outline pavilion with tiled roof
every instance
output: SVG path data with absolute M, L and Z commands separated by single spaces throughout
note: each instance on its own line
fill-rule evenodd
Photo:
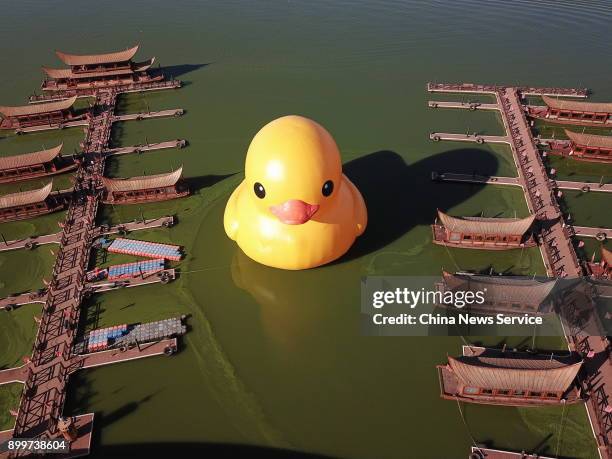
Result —
M 570 155 L 573 155 L 576 159 L 580 159 L 589 161 L 612 162 L 612 136 L 588 134 L 584 133 L 577 133 L 566 129 L 565 133 L 570 140 Z
M 498 250 L 535 246 L 535 241 L 530 231 L 535 219 L 534 214 L 522 219 L 516 218 L 457 217 L 453 217 L 443 212 L 438 209 L 438 218 L 432 226 L 434 244 L 457 247 Z
M 64 159 L 61 155 L 63 144 L 56 146 L 56 147 L 39 151 L 17 155 L 0 157 L 0 183 L 6 183 L 32 179 L 43 176 L 63 173 L 74 169 L 78 166 L 77 162 L 71 159 Z
M 169 173 L 146 176 L 141 176 L 122 179 L 116 179 L 104 177 L 102 179 L 105 190 L 105 195 L 102 202 L 116 204 L 128 204 L 168 200 L 189 195 L 189 190 L 181 179 L 183 170 L 182 166 L 175 171 Z
M 72 109 L 77 97 L 75 96 L 70 98 L 52 102 L 31 104 L 20 106 L 0 106 L 0 114 L 2 121 L 0 124 L 0 128 L 5 129 L 16 129 L 37 126 L 59 124 L 82 117 L 75 117 Z
M 51 194 L 52 188 L 52 182 L 48 182 L 50 183 L 39 189 L 18 192 L 0 196 L 0 223 L 5 222 L 25 219 L 45 214 L 59 210 L 64 207 L 63 200 L 54 198 Z
M 583 361 L 577 354 L 538 354 L 480 348 L 475 348 L 473 352 L 464 352 L 464 355 L 456 358 L 448 356 L 448 363 L 437 367 L 440 381 L 441 397 L 445 399 L 474 403 L 512 406 L 551 405 L 580 402 L 581 389 L 577 377 Z
M 42 89 L 46 91 L 63 91 L 128 85 L 135 82 L 141 82 L 158 81 L 163 79 L 163 75 L 150 76 L 147 72 L 155 62 L 154 57 L 142 62 L 136 63 L 132 61 L 140 46 L 137 45 L 122 51 L 101 54 L 79 55 L 56 51 L 57 58 L 70 67 L 61 69 L 42 67 L 47 79 L 43 82 Z
M 548 96 L 541 96 L 546 106 L 545 118 L 558 121 L 564 121 L 569 123 L 570 121 L 579 122 L 579 124 L 587 123 L 600 124 L 607 124 L 612 122 L 612 103 L 607 103 L 580 101 L 561 99 L 555 98 Z

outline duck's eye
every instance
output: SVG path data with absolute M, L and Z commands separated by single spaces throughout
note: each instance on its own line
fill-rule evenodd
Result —
M 333 181 L 329 180 L 325 182 L 322 188 L 322 192 L 323 196 L 327 197 L 331 195 L 333 191 L 334 187 Z
M 254 185 L 254 192 L 257 197 L 261 199 L 265 198 L 266 192 L 264 187 L 261 183 L 257 182 Z

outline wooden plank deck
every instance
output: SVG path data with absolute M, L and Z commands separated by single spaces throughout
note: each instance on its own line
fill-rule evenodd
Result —
M 152 143 L 107 149 L 104 152 L 106 156 L 115 156 L 127 154 L 148 152 L 149 151 L 154 151 L 164 149 L 179 148 L 184 148 L 187 143 L 183 138 L 174 140 L 156 143 Z
M 430 139 L 436 141 L 454 141 L 473 142 L 482 144 L 489 143 L 495 143 L 510 144 L 511 142 L 509 136 L 501 136 L 483 135 L 466 133 L 454 133 L 432 132 L 429 136 Z
M 121 224 L 113 225 L 109 227 L 103 227 L 99 226 L 94 229 L 94 234 L 102 235 L 115 234 L 124 231 L 130 232 L 161 227 L 166 226 L 170 227 L 175 224 L 175 220 L 173 216 L 167 216 L 143 221 L 128 222 Z M 51 244 L 60 244 L 62 237 L 62 232 L 48 235 L 31 237 L 22 239 L 7 241 L 0 241 L 0 252 L 27 248 L 30 243 L 32 248 L 40 245 Z
M 434 100 L 428 102 L 428 107 L 433 108 L 448 108 L 457 109 L 480 110 L 500 110 L 500 107 L 495 103 L 464 102 L 444 101 L 432 101 Z
M 86 369 L 113 364 L 149 357 L 163 355 L 167 347 L 177 348 L 177 338 L 170 338 L 152 343 L 146 343 L 123 352 L 118 349 L 114 349 L 86 354 L 78 357 L 80 360 L 79 369 Z
M 34 236 L 26 238 L 14 240 L 6 241 L 0 241 L 0 252 L 26 248 L 26 246 L 33 248 L 37 246 L 49 244 L 59 244 L 60 242 L 62 233 L 58 231 L 58 233 L 40 236 Z
M 460 182 L 483 184 L 493 184 L 502 185 L 523 186 L 517 177 L 490 176 L 485 176 L 474 174 L 467 174 L 447 172 L 442 173 L 432 172 L 432 179 L 441 181 Z M 555 180 L 550 182 L 554 188 L 583 191 L 586 186 L 589 192 L 612 192 L 612 184 L 604 184 L 588 182 L 569 181 L 559 180 Z
M 166 117 L 176 117 L 184 115 L 184 110 L 180 108 L 176 109 L 172 109 L 157 111 L 153 111 L 118 115 L 114 115 L 112 121 L 117 122 L 132 120 L 141 120 L 157 118 Z
M 96 293 L 105 292 L 125 288 L 129 288 L 152 284 L 158 283 L 162 282 L 161 274 L 166 273 L 170 281 L 175 280 L 176 278 L 176 273 L 174 269 L 167 269 L 157 273 L 146 275 L 142 277 L 138 277 L 113 281 L 103 281 L 92 283 L 87 283 L 86 287 L 91 289 Z
M 27 379 L 28 375 L 28 365 L 23 365 L 19 367 L 5 369 L 0 371 L 0 386 L 13 383 L 19 383 L 24 384 Z
M 472 93 L 495 94 L 508 88 L 514 89 L 525 95 L 534 96 L 543 95 L 561 97 L 584 98 L 588 97 L 588 89 L 584 88 L 567 88 L 545 87 L 532 87 L 528 86 L 512 87 L 501 85 L 480 84 L 468 83 L 441 83 L 427 82 L 427 91 L 432 92 L 455 93 Z
M 70 121 L 59 124 L 52 124 L 39 126 L 35 126 L 22 128 L 15 130 L 21 133 L 29 133 L 42 132 L 50 130 L 64 129 L 69 128 L 83 126 L 88 126 L 88 120 L 77 120 L 75 121 Z
M 26 292 L 16 295 L 15 295 L 0 299 L 0 310 L 4 309 L 9 305 L 14 305 L 19 306 L 23 305 L 39 303 L 44 304 L 47 298 L 46 292 L 41 295 L 37 292 Z
M 576 236 L 591 237 L 595 238 L 597 235 L 602 233 L 606 235 L 606 239 L 612 239 L 612 229 L 608 228 L 589 227 L 581 226 L 573 226 L 574 231 Z

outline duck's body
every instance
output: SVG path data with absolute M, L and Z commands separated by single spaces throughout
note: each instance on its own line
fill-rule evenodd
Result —
M 328 263 L 342 256 L 365 229 L 367 221 L 367 212 L 363 198 L 355 186 L 341 171 L 339 153 L 333 139 L 321 126 L 305 118 L 293 116 L 281 118 L 269 124 L 260 131 L 254 139 L 247 154 L 246 178 L 231 195 L 225 210 L 224 223 L 226 232 L 249 257 L 265 265 L 286 269 L 305 269 Z

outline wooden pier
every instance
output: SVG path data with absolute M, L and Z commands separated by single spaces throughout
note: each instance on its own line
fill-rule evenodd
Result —
M 577 232 L 566 221 L 557 201 L 556 183 L 548 175 L 530 128 L 525 109 L 521 101 L 525 95 L 549 95 L 563 97 L 587 97 L 589 91 L 581 89 L 508 87 L 510 86 L 462 84 L 437 84 L 429 83 L 427 89 L 431 92 L 451 92 L 486 93 L 495 95 L 505 129 L 511 141 L 510 145 L 518 173 L 518 181 L 524 192 L 529 210 L 540 222 L 540 248 L 548 275 L 552 277 L 582 277 L 584 273 L 574 248 L 572 238 Z M 579 352 L 585 360 L 586 380 L 590 395 L 586 407 L 601 458 L 612 458 L 612 369 L 611 346 L 597 314 L 592 314 L 587 325 L 577 329 L 563 322 L 569 350 Z M 594 336 L 584 330 L 600 330 L 600 336 Z M 488 456 L 493 457 L 513 457 L 509 456 Z
M 604 240 L 608 239 L 612 239 L 612 229 L 608 228 L 591 227 L 579 226 L 573 226 L 573 231 L 575 236 L 589 237 L 596 238 L 600 238 Z
M 125 356 L 117 356 L 112 353 L 83 359 L 72 352 L 77 333 L 82 301 L 89 289 L 85 278 L 93 239 L 114 229 L 96 227 L 95 220 L 101 198 L 107 146 L 110 138 L 112 123 L 118 120 L 133 119 L 128 116 L 116 117 L 114 113 L 118 94 L 125 92 L 145 91 L 180 87 L 180 82 L 133 83 L 123 88 L 95 89 L 81 95 L 93 96 L 95 100 L 86 123 L 86 135 L 83 144 L 83 154 L 84 160 L 77 170 L 75 185 L 70 192 L 71 198 L 66 217 L 59 238 L 59 247 L 48 288 L 37 300 L 44 302 L 34 347 L 24 376 L 22 368 L 5 373 L 5 379 L 23 379 L 24 387 L 13 430 L 0 434 L 0 439 L 17 438 L 58 438 L 61 434 L 58 427 L 58 422 L 62 415 L 70 375 L 88 362 L 88 367 L 128 360 Z M 71 446 L 71 453 L 59 457 L 74 457 L 89 454 L 93 421 L 93 414 L 77 417 L 78 438 Z M 157 355 L 162 344 L 152 346 L 130 349 L 129 359 Z M 121 225 L 132 229 L 163 225 L 168 220 L 160 219 L 155 222 L 146 222 Z M 36 97 L 36 101 L 62 99 L 74 94 L 55 94 L 51 96 Z M 15 457 L 12 453 L 0 453 L 0 458 Z M 55 234 L 46 239 L 51 243 L 58 239 Z M 150 117 L 161 116 L 162 111 Z M 162 349 L 167 348 L 169 343 L 165 342 Z
M 97 367 L 139 359 L 147 357 L 163 355 L 167 352 L 166 349 L 170 348 L 176 351 L 178 344 L 176 338 L 162 339 L 164 340 L 144 344 L 139 347 L 136 347 L 123 351 L 119 349 L 114 349 L 86 354 L 80 357 L 78 364 L 80 369 L 87 369 Z
M 499 110 L 499 106 L 494 103 L 465 102 L 441 101 L 428 101 L 428 108 L 452 108 L 474 110 Z
M 176 271 L 173 269 L 166 269 L 156 273 L 145 275 L 138 277 L 113 281 L 107 281 L 107 280 L 91 283 L 87 283 L 86 286 L 92 293 L 98 293 L 125 288 L 129 288 L 134 287 L 158 283 L 167 283 L 176 279 Z
M 0 310 L 10 311 L 18 307 L 23 305 L 40 303 L 43 304 L 46 302 L 46 289 L 43 289 L 39 292 L 28 292 L 15 295 L 0 299 Z
M 498 176 L 485 176 L 474 174 L 465 174 L 448 172 L 440 173 L 432 172 L 432 179 L 441 181 L 470 183 L 521 186 L 522 184 L 519 178 Z M 612 192 L 612 184 L 608 184 L 588 182 L 569 181 L 555 180 L 551 180 L 551 183 L 554 188 L 588 192 Z
M 138 93 L 154 91 L 177 89 L 182 87 L 182 82 L 179 80 L 167 80 L 148 83 L 135 83 L 122 86 L 116 86 L 113 88 L 116 92 L 124 94 L 131 93 Z M 79 98 L 94 98 L 99 90 L 95 88 L 82 88 L 82 89 L 66 91 L 59 91 L 51 93 L 35 94 L 31 95 L 28 100 L 29 103 L 47 102 L 67 99 L 75 95 Z
M 173 216 L 167 216 L 143 221 L 136 221 L 113 225 L 107 225 L 97 226 L 93 232 L 93 236 L 98 235 L 105 235 L 131 232 L 136 231 L 161 227 L 170 227 L 175 224 L 175 220 Z M 33 236 L 16 240 L 4 241 L 0 241 L 0 252 L 21 249 L 32 249 L 40 245 L 53 244 L 60 244 L 63 232 L 41 236 Z
M 473 83 L 437 83 L 429 82 L 427 85 L 427 91 L 432 93 L 436 92 L 449 93 L 460 93 L 489 94 L 496 95 L 501 91 L 511 88 L 518 91 L 523 95 L 528 96 L 539 96 L 544 95 L 557 97 L 588 98 L 589 91 L 585 88 L 568 88 L 546 87 L 532 87 L 526 86 L 514 87 L 502 85 L 475 84 Z
M 135 120 L 140 121 L 140 120 L 160 118 L 167 117 L 178 117 L 184 115 L 184 110 L 179 108 L 180 109 L 171 109 L 159 111 L 153 111 L 131 114 L 113 115 L 113 122 L 127 121 L 131 120 Z
M 150 151 L 175 148 L 184 148 L 187 143 L 183 138 L 174 140 L 156 143 L 150 143 L 144 144 L 125 147 L 118 147 L 104 150 L 104 154 L 107 156 L 113 156 L 136 153 L 138 154 Z
M 432 132 L 430 135 L 430 140 L 437 141 L 454 141 L 473 142 L 481 144 L 490 143 L 500 143 L 510 145 L 512 140 L 507 136 L 479 135 L 481 134 L 471 133 L 462 134 L 456 133 L 450 133 Z

